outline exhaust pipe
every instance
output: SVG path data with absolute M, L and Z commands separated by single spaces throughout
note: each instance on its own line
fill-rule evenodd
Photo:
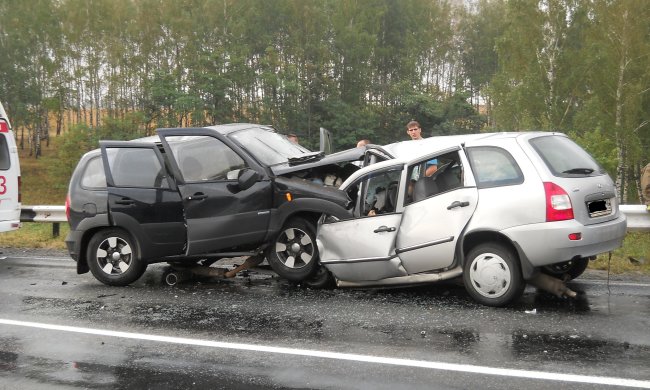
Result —
M 577 293 L 566 287 L 565 282 L 561 280 L 540 272 L 534 277 L 528 281 L 531 284 L 538 288 L 546 291 L 551 293 L 560 298 L 567 297 L 576 298 Z

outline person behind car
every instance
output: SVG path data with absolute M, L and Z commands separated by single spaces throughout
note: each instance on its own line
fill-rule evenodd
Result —
M 411 138 L 411 140 L 423 140 L 423 137 L 421 135 L 421 125 L 416 120 L 411 120 L 407 125 L 407 133 Z M 427 161 L 424 175 L 428 177 L 432 176 L 437 170 L 437 159 L 432 159 Z
M 357 148 L 366 146 L 367 145 L 371 143 L 372 142 L 368 139 L 362 139 L 358 141 L 356 146 Z
M 292 143 L 299 144 L 299 140 L 297 135 L 295 134 L 288 134 L 287 137 Z

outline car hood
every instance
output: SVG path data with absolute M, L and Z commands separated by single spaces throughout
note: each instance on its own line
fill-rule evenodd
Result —
M 353 148 L 351 149 L 327 155 L 321 159 L 304 163 L 296 164 L 291 164 L 288 162 L 272 166 L 271 168 L 274 174 L 278 176 L 284 175 L 288 173 L 308 170 L 312 168 L 348 162 L 362 161 L 366 148 Z

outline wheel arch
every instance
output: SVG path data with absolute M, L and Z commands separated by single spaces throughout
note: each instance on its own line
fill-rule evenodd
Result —
M 348 218 L 351 216 L 350 212 L 341 206 L 333 202 L 321 199 L 307 198 L 302 199 L 297 199 L 285 203 L 278 207 L 276 212 L 272 215 L 266 239 L 267 242 L 276 236 L 287 221 L 293 218 L 301 218 L 313 224 L 315 229 L 318 219 L 323 214 L 327 214 L 336 216 L 340 218 Z
M 479 231 L 474 231 L 463 236 L 462 245 L 462 257 L 461 264 L 463 267 L 466 260 L 466 255 L 474 248 L 479 245 L 490 242 L 496 242 L 505 246 L 510 249 L 516 254 L 524 280 L 528 280 L 535 274 L 536 270 L 531 264 L 520 245 L 502 233 L 496 231 L 484 230 Z

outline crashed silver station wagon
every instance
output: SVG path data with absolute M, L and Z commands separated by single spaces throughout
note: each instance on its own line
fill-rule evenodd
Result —
M 472 298 L 485 305 L 504 306 L 522 295 L 527 281 L 560 295 L 573 293 L 562 283 L 583 273 L 590 259 L 601 253 L 613 250 L 621 245 L 626 231 L 626 218 L 618 209 L 614 184 L 610 177 L 589 154 L 562 133 L 523 132 L 434 137 L 419 141 L 406 141 L 385 146 L 382 154 L 377 150 L 367 152 L 367 162 L 384 159 L 355 172 L 340 187 L 353 201 L 353 217 L 321 217 L 316 238 L 322 266 L 318 273 L 323 281 L 333 276 L 338 286 L 385 286 L 428 283 L 462 276 L 466 289 Z

